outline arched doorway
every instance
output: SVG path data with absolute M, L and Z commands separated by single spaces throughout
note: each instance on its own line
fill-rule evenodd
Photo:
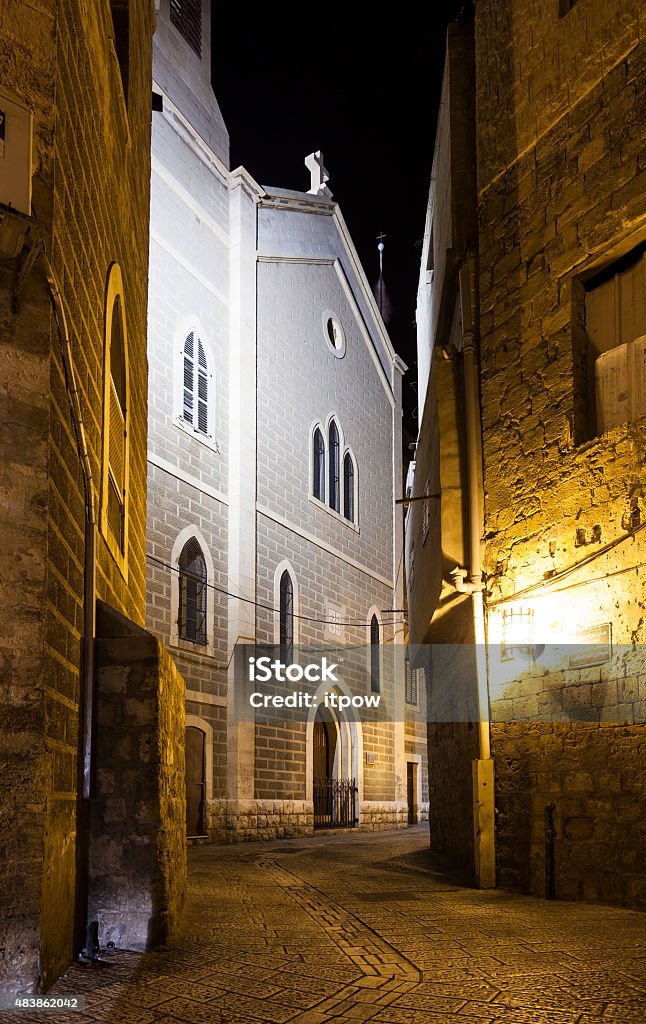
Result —
M 329 708 L 318 706 L 313 724 L 312 741 L 312 789 L 315 829 L 352 827 L 358 823 L 357 786 L 356 774 L 350 774 L 356 759 L 356 750 L 353 757 L 351 732 L 348 721 L 341 720 Z

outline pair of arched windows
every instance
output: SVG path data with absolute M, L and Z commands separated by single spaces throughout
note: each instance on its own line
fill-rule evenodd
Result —
M 182 394 L 181 419 L 197 432 L 206 435 L 210 434 L 210 407 L 212 403 L 211 382 L 205 346 L 196 329 L 191 329 L 185 337 L 182 352 Z
M 320 426 L 314 427 L 312 448 L 313 466 L 313 496 L 322 502 L 326 502 L 335 512 L 340 513 L 343 508 L 343 517 L 354 524 L 356 516 L 356 472 L 353 456 L 349 450 L 345 451 L 341 465 L 341 452 L 342 448 L 339 428 L 334 418 L 329 423 L 327 434 L 327 454 L 324 435 Z

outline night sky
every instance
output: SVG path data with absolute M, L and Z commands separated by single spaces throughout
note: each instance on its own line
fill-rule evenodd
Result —
M 347 223 L 371 286 L 378 277 L 377 234 L 385 232 L 384 279 L 393 307 L 389 330 L 394 346 L 411 368 L 404 381 L 408 428 L 414 430 L 415 299 L 442 74 L 446 25 L 464 8 L 464 0 L 440 0 L 423 8 L 402 7 L 402 14 L 377 15 L 361 24 L 345 22 L 339 5 L 320 5 L 320 16 L 310 14 L 317 7 L 302 7 L 300 14 L 272 7 L 257 16 L 246 7 L 241 18 L 213 7 L 213 86 L 231 137 L 231 168 L 243 164 L 260 184 L 308 191 L 310 175 L 303 163 L 306 155 L 320 148 L 330 175 L 329 185 Z

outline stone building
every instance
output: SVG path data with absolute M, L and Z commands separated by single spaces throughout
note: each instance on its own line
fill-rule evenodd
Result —
M 148 509 L 148 627 L 168 643 L 186 680 L 188 796 L 188 834 L 241 839 L 311 833 L 320 778 L 339 806 L 320 811 L 325 823 L 388 828 L 425 814 L 424 746 L 419 724 L 424 712 L 405 685 L 402 631 L 402 525 L 393 499 L 399 496 L 402 364 L 392 347 L 337 204 L 332 200 L 320 154 L 310 157 L 310 192 L 260 187 L 244 168 L 229 169 L 228 134 L 210 86 L 210 3 L 197 4 L 182 13 L 162 0 L 154 43 L 153 70 L 156 113 L 153 118 L 149 321 L 150 407 Z M 250 714 L 239 653 L 242 645 L 267 645 L 296 662 L 305 648 L 342 648 L 347 658 L 338 693 L 380 691 L 388 711 L 380 724 L 362 721 L 356 711 L 298 716 Z M 348 792 L 356 785 L 356 803 L 350 807 Z
M 500 4 L 478 0 L 474 25 L 451 25 L 426 227 L 418 306 L 421 425 L 411 494 L 430 498 L 410 505 L 406 543 L 412 642 L 429 675 L 430 832 L 436 849 L 473 868 L 480 885 L 500 884 L 541 895 L 643 906 L 646 894 L 643 808 L 644 672 L 644 465 L 646 430 L 646 314 L 644 140 L 644 30 L 642 4 L 580 0 L 539 4 L 526 0 Z
M 183 704 L 179 676 L 157 640 L 145 632 L 145 520 L 147 404 L 146 330 L 152 9 L 148 0 L 124 3 L 40 0 L 27 4 L 9 1 L 0 9 L 0 349 L 3 409 L 0 464 L 3 500 L 0 758 L 0 993 L 26 993 L 45 990 L 87 942 L 86 923 L 98 921 L 100 940 L 137 947 L 169 937 L 183 893 Z

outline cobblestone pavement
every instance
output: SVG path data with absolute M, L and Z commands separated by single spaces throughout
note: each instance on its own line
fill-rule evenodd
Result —
M 497 891 L 482 892 L 458 886 L 428 865 L 428 829 L 418 827 L 401 832 L 327 836 L 259 844 L 191 848 L 190 853 L 190 903 L 183 940 L 174 950 L 145 954 L 113 953 L 110 965 L 71 968 L 49 994 L 85 994 L 85 1012 L 43 1015 L 30 1011 L 29 1020 L 77 1024 L 175 1024 L 179 1021 L 218 1024 L 354 1024 L 560 1024 L 643 1024 L 646 1020 L 646 918 L 635 911 L 571 903 L 547 902 Z M 0 1015 L 2 1023 L 27 1019 L 14 1012 Z

